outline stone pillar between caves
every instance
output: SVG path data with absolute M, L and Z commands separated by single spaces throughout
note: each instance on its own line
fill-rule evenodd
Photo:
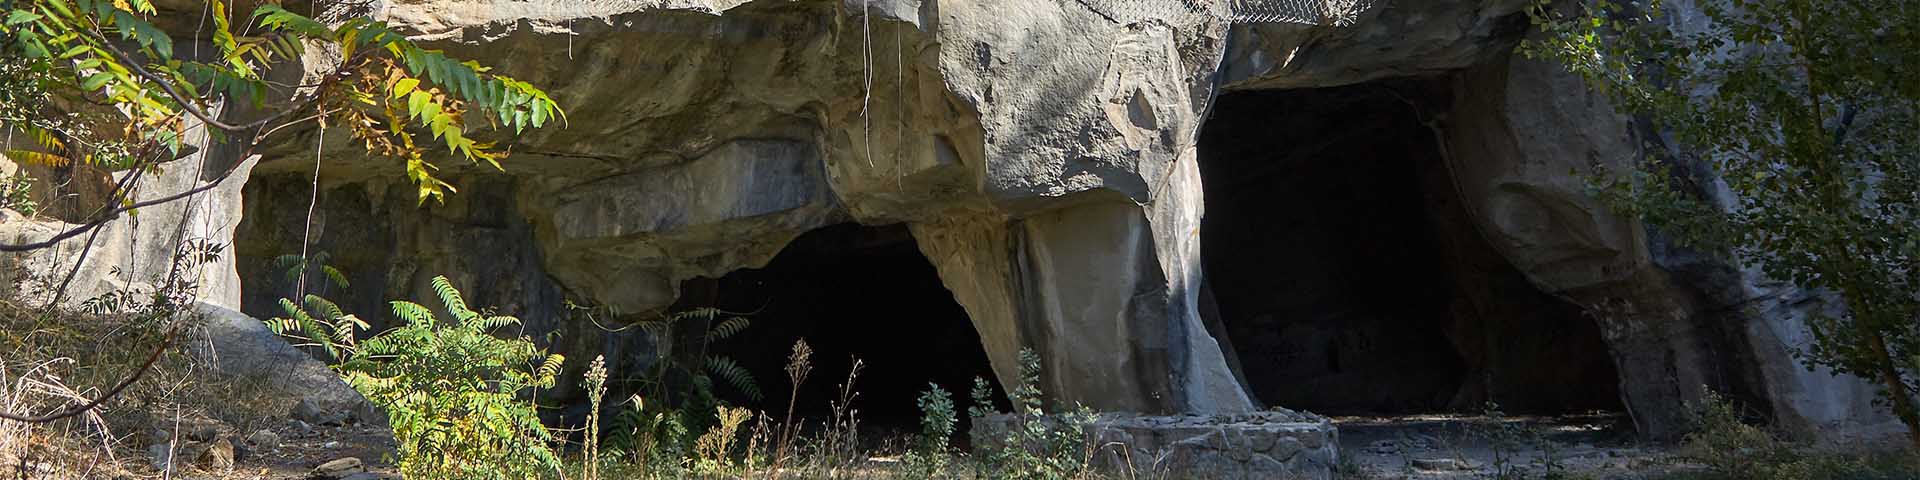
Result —
M 982 217 L 913 224 L 914 236 L 958 301 L 967 309 L 1002 385 L 1013 385 L 1017 379 L 1019 349 L 1030 348 L 1041 357 L 1043 391 L 1054 401 L 1083 404 L 1100 411 L 1162 413 L 1232 413 L 1252 410 L 1253 404 L 1228 367 L 1220 346 L 1203 325 L 1199 314 L 1197 242 L 1173 242 L 1148 218 L 1156 209 L 1103 198 L 1008 221 Z

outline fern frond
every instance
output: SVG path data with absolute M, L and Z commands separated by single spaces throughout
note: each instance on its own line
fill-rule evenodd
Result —
M 725 313 L 718 308 L 710 307 L 701 307 L 679 312 L 669 317 L 672 321 L 690 320 L 698 320 L 711 322 L 721 317 Z
M 642 331 L 646 332 L 649 336 L 657 341 L 668 338 L 671 332 L 672 322 L 668 320 L 649 320 L 639 322 L 636 324 Z
M 350 288 L 351 283 L 341 271 L 330 265 L 323 265 L 322 270 L 328 280 L 332 282 L 339 289 L 345 290 Z
M 268 30 L 295 33 L 317 39 L 334 39 L 334 34 L 326 25 L 302 15 L 291 12 L 273 4 L 265 4 L 256 9 L 253 16 L 258 25 Z
M 432 287 L 447 309 L 456 319 L 465 322 L 478 314 L 469 309 L 462 295 L 445 276 L 436 276 L 431 281 Z
M 62 151 L 66 149 L 66 145 L 57 134 L 50 130 L 27 123 L 22 123 L 14 125 L 38 146 L 45 150 L 52 151 Z
M 71 164 L 72 160 L 67 157 L 55 154 L 15 149 L 1 152 L 8 158 L 17 163 L 31 165 L 39 165 L 53 167 L 63 167 Z
M 750 325 L 750 321 L 743 317 L 732 317 L 713 327 L 709 331 L 709 338 L 713 340 L 718 340 L 728 338 L 744 330 Z
M 336 304 L 328 300 L 317 295 L 310 294 L 306 296 L 307 308 L 312 311 L 321 315 L 329 321 L 334 321 L 346 316 L 343 310 Z
M 563 355 L 559 354 L 551 354 L 546 357 L 535 371 L 534 376 L 536 382 L 550 385 L 559 374 L 565 359 Z
M 404 301 L 394 301 L 390 303 L 395 316 L 411 325 L 427 328 L 433 328 L 435 321 L 432 311 L 423 306 L 415 303 Z
M 760 401 L 763 397 L 754 378 L 750 372 L 730 358 L 721 356 L 711 356 L 706 359 L 706 370 L 712 375 L 722 378 L 731 386 L 745 394 L 753 401 Z
M 474 322 L 474 328 L 483 331 L 491 331 L 506 327 L 518 325 L 522 322 L 516 317 L 508 316 L 488 316 L 476 318 Z

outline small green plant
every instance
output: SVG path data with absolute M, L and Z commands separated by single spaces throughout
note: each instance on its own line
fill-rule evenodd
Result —
M 1757 426 L 1746 423 L 1735 405 L 1720 395 L 1709 390 L 1702 403 L 1695 407 L 1694 429 L 1683 438 L 1680 454 L 1684 458 L 1705 465 L 1709 471 L 1730 478 L 1761 478 L 1759 468 L 1764 463 L 1777 460 L 1787 452 L 1784 445 L 1771 433 Z
M 309 296 L 309 306 L 321 307 L 310 313 L 283 299 L 282 305 L 290 317 L 270 320 L 268 325 L 281 334 L 300 335 L 328 351 L 343 379 L 386 412 L 396 440 L 401 472 L 409 478 L 439 479 L 462 478 L 492 479 L 529 478 L 559 471 L 561 462 L 550 446 L 556 440 L 538 418 L 536 405 L 525 397 L 530 391 L 553 386 L 564 357 L 546 354 L 525 337 L 502 339 L 491 333 L 520 323 L 517 318 L 473 310 L 445 277 L 434 277 L 432 285 L 450 319 L 441 321 L 425 306 L 405 301 L 392 301 L 393 312 L 405 325 L 356 342 L 356 331 L 366 325 L 316 296 Z
M 951 451 L 950 442 L 956 426 L 957 420 L 951 395 L 936 384 L 929 383 L 929 389 L 920 396 L 917 403 L 922 413 L 920 433 L 915 450 L 909 453 L 907 458 L 910 470 L 916 475 L 928 478 L 936 476 L 948 467 Z
M 683 462 L 690 432 L 682 418 L 681 412 L 660 407 L 652 407 L 638 394 L 627 399 L 626 408 L 614 417 L 603 446 L 609 456 L 640 466 L 645 471 L 678 469 Z
M 32 200 L 31 189 L 34 180 L 23 171 L 16 171 L 14 174 L 0 181 L 0 208 L 10 209 L 30 217 L 36 215 L 38 211 L 38 204 Z
M 1491 455 L 1492 477 L 1499 480 L 1518 479 L 1525 477 L 1525 473 L 1516 462 L 1518 455 L 1526 446 L 1531 432 L 1523 423 L 1511 420 L 1496 402 L 1486 402 L 1483 407 L 1485 425 L 1475 429 L 1474 434 L 1487 442 Z
M 1077 477 L 1087 472 L 1091 454 L 1085 432 L 1086 426 L 1094 420 L 1093 411 L 1081 406 L 1075 406 L 1057 414 L 1049 414 L 1045 411 L 1039 386 L 1041 370 L 1039 357 L 1029 349 L 1020 351 L 1020 381 L 1007 393 L 1014 412 L 1003 414 L 993 408 L 985 381 L 977 378 L 972 395 L 975 403 L 969 410 L 973 416 L 975 428 L 979 428 L 986 420 L 1002 415 L 1006 417 L 1005 431 L 993 444 L 980 446 L 979 462 L 976 473 L 987 477 L 1038 480 L 1057 480 Z
M 1555 479 L 1570 478 L 1571 473 L 1565 462 L 1567 452 L 1563 445 L 1547 437 L 1546 432 L 1540 429 L 1529 429 L 1528 437 L 1532 443 L 1532 447 L 1540 453 L 1532 462 L 1533 466 L 1537 468 L 1545 479 Z

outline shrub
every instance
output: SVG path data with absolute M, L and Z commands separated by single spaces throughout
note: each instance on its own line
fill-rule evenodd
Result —
M 651 406 L 639 394 L 628 398 L 627 407 L 615 416 L 603 446 L 608 455 L 639 466 L 644 470 L 667 469 L 678 468 L 685 455 L 685 444 L 690 432 L 679 411 Z
M 1759 478 L 1761 464 L 1780 460 L 1787 450 L 1770 432 L 1745 422 L 1733 404 L 1710 390 L 1703 402 L 1695 408 L 1694 430 L 1684 437 L 1680 452 L 1683 457 L 1704 465 L 1712 472 L 1730 478 Z
M 980 445 L 978 474 L 993 478 L 1048 480 L 1075 478 L 1087 473 L 1090 454 L 1085 430 L 1094 417 L 1091 410 L 1081 406 L 1075 406 L 1062 413 L 1050 415 L 1044 411 L 1039 384 L 1041 370 L 1039 357 L 1030 350 L 1021 350 L 1019 383 L 1007 393 L 1013 407 L 1004 436 L 991 445 Z M 990 402 L 991 395 L 984 380 L 976 379 L 972 396 L 976 404 L 969 408 L 977 429 L 981 418 L 999 414 Z
M 38 204 L 33 201 L 31 193 L 33 178 L 22 172 L 18 171 L 12 175 L 0 180 L 0 207 L 14 210 L 24 215 L 33 216 L 38 213 Z
M 398 444 L 401 472 L 409 478 L 437 479 L 454 478 L 500 479 L 527 478 L 560 470 L 560 460 L 550 447 L 555 438 L 539 420 L 535 404 L 521 397 L 535 389 L 552 387 L 564 358 L 559 355 L 547 355 L 525 337 L 504 339 L 491 335 L 495 330 L 520 324 L 517 318 L 472 310 L 446 277 L 436 277 L 431 282 L 451 320 L 441 321 L 425 306 L 405 301 L 392 301 L 394 314 L 406 324 L 356 343 L 354 330 L 366 324 L 311 295 L 308 304 L 322 311 L 305 312 L 283 299 L 282 304 L 291 318 L 270 320 L 269 325 L 279 333 L 302 335 L 327 349 L 338 361 L 335 368 L 353 387 L 386 412 Z
M 915 451 L 909 453 L 907 458 L 910 470 L 916 475 L 924 477 L 934 477 L 948 467 L 950 451 L 950 440 L 957 422 L 953 401 L 950 394 L 936 384 L 929 384 L 929 389 L 920 396 L 917 403 L 922 413 L 921 428 Z

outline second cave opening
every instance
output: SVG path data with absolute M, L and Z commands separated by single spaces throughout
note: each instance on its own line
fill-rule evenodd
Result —
M 857 357 L 863 366 L 853 386 L 858 395 L 852 402 L 863 425 L 901 432 L 917 430 L 920 413 L 915 401 L 931 384 L 941 386 L 962 404 L 974 378 L 994 379 L 980 340 L 967 315 L 940 280 L 934 267 L 923 257 L 905 225 L 868 226 L 849 223 L 817 229 L 795 238 L 763 268 L 737 270 L 718 278 L 685 281 L 678 309 L 713 307 L 744 316 L 752 323 L 744 332 L 711 344 L 711 354 L 733 360 L 753 374 L 765 397 L 756 401 L 724 385 L 715 388 L 725 401 L 778 415 L 787 411 L 790 384 L 785 368 L 795 342 L 804 338 L 812 350 L 812 369 L 793 402 L 796 417 L 819 420 L 831 417 L 830 403 L 837 400 Z
M 1394 85 L 1376 83 L 1334 88 L 1226 93 L 1221 96 L 1200 138 L 1200 162 L 1206 205 L 1202 243 L 1207 286 L 1251 392 L 1265 404 L 1332 414 L 1393 414 L 1480 410 L 1490 400 L 1513 412 L 1552 413 L 1620 409 L 1617 374 L 1595 323 L 1573 304 L 1539 290 L 1480 237 L 1452 189 L 1450 175 L 1434 134 L 1405 99 L 1414 94 Z

